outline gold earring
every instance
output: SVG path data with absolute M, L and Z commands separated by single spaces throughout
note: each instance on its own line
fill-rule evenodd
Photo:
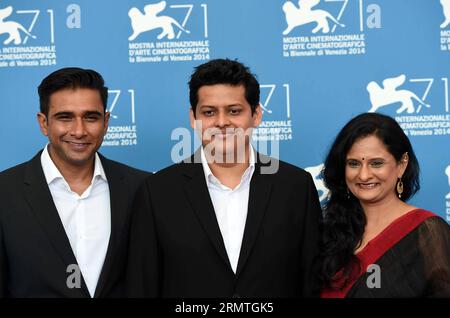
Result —
M 398 180 L 396 188 L 398 195 L 399 198 L 401 198 L 401 196 L 404 190 L 403 186 L 403 182 L 402 182 L 401 178 L 398 178 Z

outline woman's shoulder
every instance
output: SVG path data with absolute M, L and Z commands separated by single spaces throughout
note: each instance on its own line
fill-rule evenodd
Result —
M 411 220 L 415 219 L 421 221 L 419 225 L 422 225 L 436 227 L 450 228 L 449 224 L 442 217 L 435 213 L 431 211 L 420 208 L 415 207 L 412 209 L 404 215 L 405 219 L 409 219 Z
M 440 216 L 431 212 L 430 213 L 434 214 L 423 221 L 425 222 L 422 223 L 422 227 L 426 228 L 430 230 L 446 231 L 450 231 L 450 226 L 447 221 Z
M 410 229 L 406 232 L 413 234 L 414 233 L 419 234 L 419 239 L 423 241 L 431 244 L 438 239 L 448 241 L 450 240 L 450 225 L 440 216 L 428 210 L 420 208 L 415 207 L 412 209 L 397 220 L 397 223 L 404 227 Z
M 442 245 L 446 246 L 450 249 L 450 226 L 445 219 L 436 214 L 432 213 L 432 215 L 424 220 L 418 227 L 419 241 L 421 244 L 434 246 L 438 245 Z M 426 211 L 430 213 L 432 212 Z

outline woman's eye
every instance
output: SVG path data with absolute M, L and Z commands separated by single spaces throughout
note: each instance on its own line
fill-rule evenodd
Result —
M 383 166 L 384 162 L 382 161 L 373 161 L 372 163 L 371 161 L 371 166 L 377 168 Z
M 359 166 L 359 162 L 352 160 L 351 160 L 347 162 L 347 165 L 352 168 L 358 167 Z

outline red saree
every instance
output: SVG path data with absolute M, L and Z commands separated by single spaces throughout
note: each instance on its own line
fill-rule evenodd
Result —
M 352 277 L 344 287 L 338 290 L 329 288 L 322 289 L 321 298 L 344 298 L 357 280 L 365 274 L 368 267 L 373 264 L 389 250 L 424 221 L 431 217 L 436 216 L 434 213 L 420 209 L 414 209 L 394 221 L 379 234 L 374 238 L 358 253 L 356 255 L 360 262 L 360 269 L 358 273 Z M 337 286 L 342 286 L 345 278 L 342 278 L 336 281 Z M 341 273 L 336 274 L 339 277 Z

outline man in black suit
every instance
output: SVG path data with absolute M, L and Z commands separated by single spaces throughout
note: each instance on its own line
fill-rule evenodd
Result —
M 48 137 L 49 143 L 31 160 L 0 173 L 0 297 L 119 297 L 124 295 L 124 275 L 131 207 L 136 191 L 149 174 L 107 159 L 97 153 L 108 127 L 109 114 L 106 110 L 108 91 L 100 74 L 94 71 L 77 68 L 65 68 L 54 72 L 44 79 L 38 89 L 40 100 L 40 111 L 37 116 L 42 133 Z
M 257 153 L 250 144 L 252 129 L 261 123 L 262 112 L 259 100 L 259 84 L 247 67 L 236 61 L 218 59 L 198 66 L 190 79 L 190 125 L 200 134 L 202 145 L 191 158 L 162 170 L 146 181 L 137 194 L 134 207 L 129 252 L 128 280 L 129 296 L 142 297 L 312 297 L 317 295 L 313 263 L 318 251 L 319 231 L 321 212 L 317 193 L 310 175 L 302 169 Z

